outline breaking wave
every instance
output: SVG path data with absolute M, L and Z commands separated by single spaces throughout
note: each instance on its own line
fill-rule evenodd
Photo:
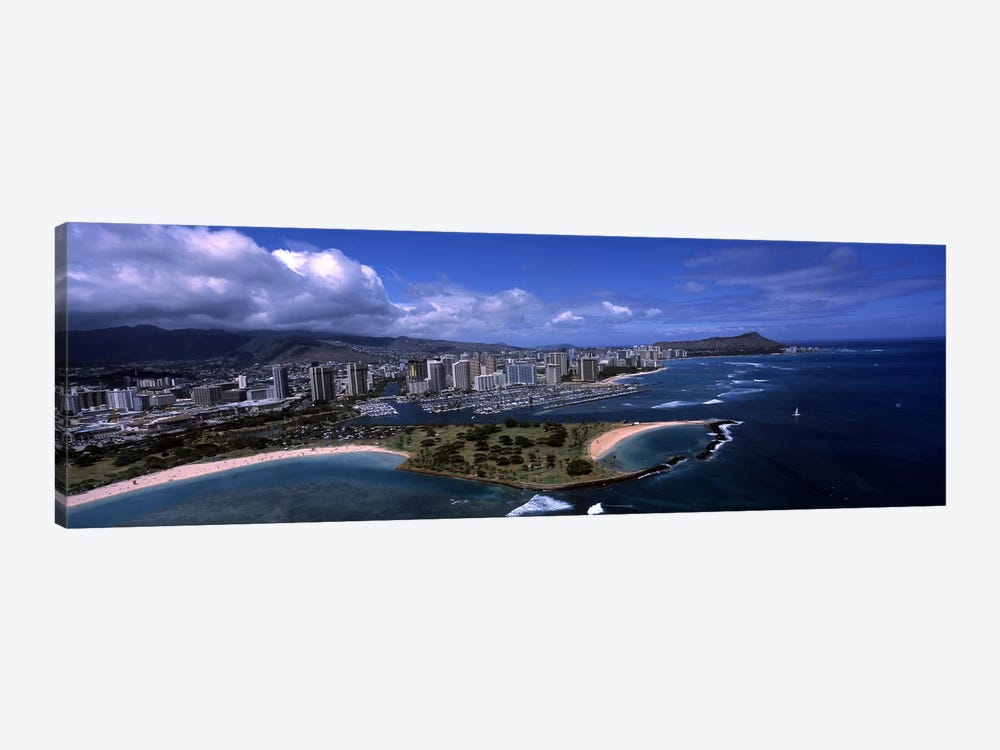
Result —
M 762 392 L 763 388 L 745 388 L 743 389 L 734 389 L 718 396 L 722 397 L 739 396 Z
M 604 509 L 601 503 L 599 502 L 590 507 L 587 512 L 588 515 L 596 515 L 605 513 Z
M 716 398 L 703 402 L 703 405 L 708 405 L 719 404 L 723 403 L 723 401 L 717 398 Z
M 536 515 L 570 509 L 574 506 L 570 503 L 553 498 L 549 496 L 539 494 L 532 497 L 529 501 L 507 513 L 506 516 L 511 517 L 530 515 Z
M 671 409 L 686 406 L 700 405 L 701 402 L 693 401 L 684 401 L 676 400 L 653 406 L 650 408 L 657 409 Z

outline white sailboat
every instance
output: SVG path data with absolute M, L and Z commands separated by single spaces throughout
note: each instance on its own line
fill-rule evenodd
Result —
M 797 406 L 793 414 L 794 417 L 798 417 L 800 416 L 800 412 L 798 407 Z

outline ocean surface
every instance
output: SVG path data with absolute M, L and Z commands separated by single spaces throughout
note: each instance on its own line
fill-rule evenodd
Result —
M 632 379 L 643 389 L 619 398 L 548 410 L 521 410 L 509 413 L 519 418 L 549 419 L 570 423 L 599 420 L 639 422 L 702 419 L 733 419 L 731 438 L 706 461 L 688 460 L 665 472 L 603 488 L 540 493 L 484 483 L 396 471 L 401 458 L 386 454 L 348 454 L 307 457 L 252 466 L 131 492 L 67 511 L 68 526 L 81 527 L 447 518 L 622 513 L 935 505 L 945 503 L 945 343 L 943 339 L 825 343 L 820 351 L 786 355 L 693 358 L 667 361 L 665 371 Z M 658 464 L 673 454 L 699 451 L 711 440 L 707 428 L 686 426 L 646 432 L 618 445 L 605 461 L 615 469 L 630 470 Z M 397 416 L 356 420 L 364 423 L 469 422 L 471 412 L 429 416 L 414 406 L 402 405 Z M 497 422 L 510 414 L 490 415 Z

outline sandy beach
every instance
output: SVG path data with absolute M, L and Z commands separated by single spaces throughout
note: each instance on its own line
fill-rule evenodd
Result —
M 591 459 L 596 459 L 608 453 L 620 442 L 639 433 L 651 430 L 674 426 L 689 425 L 704 425 L 708 423 L 703 420 L 682 421 L 649 422 L 626 426 L 608 431 L 594 439 L 588 446 L 588 454 Z
M 612 383 L 616 383 L 628 379 L 647 376 L 667 370 L 667 367 L 661 367 L 650 371 L 635 373 L 627 373 L 613 376 L 603 380 L 597 381 L 597 385 Z
M 241 467 L 279 460 L 309 456 L 364 452 L 380 452 L 409 457 L 408 453 L 373 445 L 337 445 L 268 452 L 249 456 L 199 463 L 188 464 L 100 487 L 78 494 L 69 496 L 66 500 L 67 507 L 73 507 L 130 491 L 194 477 L 202 476 Z

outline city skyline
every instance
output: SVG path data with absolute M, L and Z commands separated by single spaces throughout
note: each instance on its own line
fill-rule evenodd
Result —
M 86 329 L 145 324 L 168 328 L 217 328 L 229 330 L 298 330 L 506 343 L 519 346 L 576 345 L 691 339 L 756 330 L 770 338 L 787 342 L 866 338 L 944 337 L 945 257 L 944 246 L 849 243 L 457 233 L 72 223 L 68 225 L 70 328 Z

